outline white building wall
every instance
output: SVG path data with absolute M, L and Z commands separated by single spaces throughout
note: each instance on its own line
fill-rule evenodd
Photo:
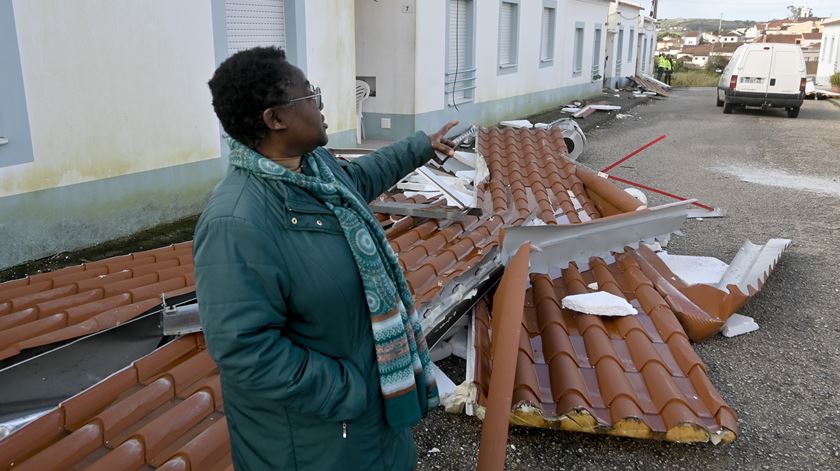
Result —
M 384 42 L 378 35 L 373 55 L 385 48 L 404 50 L 404 46 L 395 43 L 404 42 L 412 46 L 414 53 L 406 52 L 406 58 L 413 58 L 413 65 L 400 62 L 392 67 L 400 70 L 415 71 L 414 85 L 405 101 L 386 102 L 382 100 L 367 109 L 378 120 L 371 125 L 377 129 L 382 114 L 393 113 L 393 119 L 402 119 L 401 113 L 411 114 L 410 101 L 413 96 L 414 129 L 428 129 L 449 119 L 460 119 L 465 126 L 475 122 L 488 123 L 500 117 L 520 116 L 542 110 L 559 103 L 546 102 L 538 96 L 568 89 L 570 94 L 581 96 L 600 89 L 600 80 L 592 80 L 593 42 L 594 24 L 602 24 L 602 48 L 605 43 L 607 14 L 609 2 L 605 0 L 557 0 L 556 7 L 553 64 L 540 67 L 540 52 L 542 1 L 524 0 L 519 3 L 518 44 L 517 65 L 514 72 L 499 74 L 498 58 L 500 1 L 496 0 L 474 0 L 476 89 L 473 101 L 458 106 L 458 110 L 445 104 L 447 2 L 443 0 L 425 0 L 408 3 L 413 7 L 411 15 L 390 9 L 386 15 L 394 22 L 402 23 L 401 17 L 414 18 L 414 39 L 407 38 L 406 25 L 394 38 L 402 39 Z M 582 74 L 572 75 L 575 24 L 579 22 L 585 23 Z M 365 52 L 359 55 L 358 75 L 367 75 L 367 66 L 373 63 L 364 57 Z M 356 31 L 361 43 L 369 35 L 365 32 Z M 386 130 L 366 128 L 366 132 L 386 132 Z M 397 83 L 398 90 L 408 89 L 404 83 Z M 392 138 L 402 137 L 394 130 Z M 366 12 L 377 6 L 367 5 Z M 357 18 L 357 25 L 367 23 Z
M 639 23 L 642 17 L 640 5 L 619 1 L 610 4 L 609 17 L 610 30 L 615 32 L 611 47 L 608 42 L 607 53 L 610 57 L 607 64 L 606 83 L 611 87 L 616 88 L 624 86 L 628 83 L 627 77 L 634 74 L 636 70 L 637 52 L 637 46 Z M 619 56 L 618 47 L 623 48 L 620 55 L 621 64 L 616 63 Z M 619 45 L 619 31 L 623 31 L 621 43 Z M 630 42 L 631 29 L 633 33 L 632 49 Z
M 827 86 L 830 85 L 830 76 L 834 73 L 840 71 L 840 24 L 836 24 L 824 27 L 821 43 L 821 47 L 815 80 L 815 84 Z
M 2 168 L 0 172 L 0 197 L 65 186 L 220 157 L 219 127 L 212 109 L 209 90 L 205 85 L 215 69 L 213 27 L 210 3 L 202 0 L 187 0 L 175 2 L 94 1 L 85 6 L 72 2 L 37 0 L 17 1 L 13 3 L 34 158 L 31 162 Z
M 355 0 L 356 75 L 376 78 L 376 96 L 370 98 L 364 103 L 363 111 L 383 113 L 400 113 L 407 114 L 415 112 L 415 93 L 405 92 L 414 90 L 415 78 L 415 26 L 419 19 L 414 11 L 414 1 L 395 1 L 373 2 L 369 0 Z M 403 11 L 407 5 L 409 12 Z
M 654 74 L 653 61 L 656 45 L 657 28 L 656 27 L 655 19 L 641 15 L 639 26 L 639 54 L 637 58 L 637 64 L 636 69 L 637 73 Z
M 355 98 L 356 52 L 354 28 L 354 4 L 345 0 L 306 0 L 305 5 L 305 34 L 307 66 L 306 72 L 311 82 L 321 87 L 325 104 L 323 112 L 329 127 L 331 145 L 350 145 L 355 142 L 356 114 Z

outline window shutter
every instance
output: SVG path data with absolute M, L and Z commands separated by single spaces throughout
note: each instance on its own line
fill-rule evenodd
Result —
M 547 8 L 543 8 L 542 19 L 541 55 L 541 59 L 546 60 L 551 59 L 551 43 L 550 45 L 552 23 L 551 18 L 551 9 Z
M 501 13 L 499 37 L 499 63 L 503 65 L 512 63 L 513 59 L 513 35 L 514 29 L 513 25 L 514 15 L 514 4 L 502 2 L 501 7 Z
M 242 50 L 260 46 L 275 46 L 285 49 L 286 45 L 285 15 L 284 0 L 225 0 L 226 28 L 228 44 L 228 56 Z
M 469 13 L 467 0 L 449 0 L 450 10 L 450 14 L 448 28 L 448 56 L 447 73 L 455 73 L 456 67 L 463 72 L 468 66 L 468 45 L 471 40 L 472 32 L 469 28 Z
M 445 95 L 447 103 L 451 105 L 471 100 L 473 95 L 475 76 L 475 69 L 473 65 L 473 20 L 472 16 L 473 0 L 448 0 L 447 41 L 447 57 L 445 83 Z

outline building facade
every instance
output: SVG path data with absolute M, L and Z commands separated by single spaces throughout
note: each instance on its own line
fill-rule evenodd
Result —
M 840 72 L 840 17 L 827 21 L 822 24 L 823 28 L 823 32 L 815 80 L 815 84 L 826 86 L 830 85 L 830 78 L 833 73 Z
M 200 213 L 208 194 L 227 169 L 225 138 L 213 112 L 207 82 L 218 64 L 237 51 L 257 46 L 278 46 L 322 91 L 332 147 L 356 147 L 357 112 L 356 79 L 371 84 L 371 97 L 363 104 L 363 126 L 368 138 L 394 140 L 418 130 L 433 131 L 450 119 L 461 120 L 461 128 L 524 116 L 599 93 L 604 85 L 621 86 L 634 72 L 651 70 L 656 21 L 644 18 L 639 5 L 619 0 L 352 0 L 183 0 L 178 2 L 114 0 L 91 0 L 83 3 L 48 0 L 8 0 L 0 3 L 0 206 L 1 267 L 91 245 Z

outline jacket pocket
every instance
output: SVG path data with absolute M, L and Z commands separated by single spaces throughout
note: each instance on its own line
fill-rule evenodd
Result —
M 343 231 L 334 213 L 326 207 L 312 204 L 304 204 L 289 201 L 287 205 L 287 211 L 282 221 L 285 228 L 292 231 L 312 231 L 343 235 Z

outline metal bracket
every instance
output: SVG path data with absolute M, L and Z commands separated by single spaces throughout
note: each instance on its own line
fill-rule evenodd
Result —
M 369 204 L 371 210 L 378 213 L 435 219 L 439 219 L 455 221 L 464 221 L 467 215 L 480 216 L 483 211 L 479 208 L 466 208 L 466 210 L 436 205 L 414 203 L 394 202 L 376 201 Z
M 164 294 L 161 294 L 162 307 L 161 318 L 161 327 L 163 335 L 169 336 L 174 335 L 180 335 L 202 331 L 200 322 L 199 311 L 199 307 L 197 303 L 182 305 L 168 305 Z
M 581 270 L 587 269 L 590 256 L 609 257 L 611 253 L 622 253 L 626 246 L 638 247 L 641 242 L 668 241 L 670 234 L 679 230 L 686 217 L 688 206 L 695 200 L 687 200 L 655 207 L 594 220 L 578 224 L 513 227 L 507 229 L 502 248 L 502 261 L 505 265 L 521 245 L 528 242 L 535 247 L 530 256 L 530 273 L 548 273 L 552 270 L 567 268 L 570 262 L 575 262 Z

